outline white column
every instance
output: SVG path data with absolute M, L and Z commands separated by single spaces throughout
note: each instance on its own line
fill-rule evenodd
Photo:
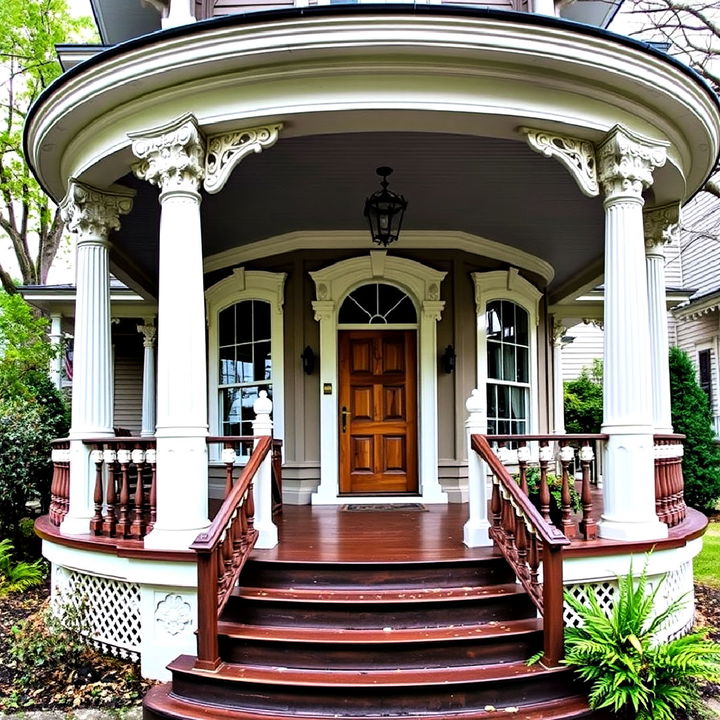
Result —
M 94 474 L 89 461 L 89 451 L 81 440 L 85 438 L 113 436 L 113 375 L 112 366 L 108 256 L 109 252 L 108 233 L 120 228 L 119 215 L 130 212 L 134 192 L 128 191 L 111 194 L 71 179 L 68 193 L 61 204 L 62 216 L 68 228 L 76 237 L 76 294 L 74 340 L 73 377 L 70 465 L 70 507 L 60 529 L 65 534 L 84 534 L 89 532 L 89 521 L 93 514 L 92 497 Z
M 62 316 L 59 314 L 50 314 L 51 323 L 49 337 L 50 342 L 57 354 L 51 359 L 49 372 L 51 381 L 57 389 L 61 389 L 62 383 L 62 370 L 63 364 L 62 347 Z
M 567 328 L 560 322 L 556 319 L 553 320 L 553 413 L 554 423 L 553 434 L 565 434 L 564 398 L 563 365 L 562 349 L 564 344 L 563 341 Z
M 272 450 L 266 457 L 259 469 L 254 481 L 253 490 L 254 503 L 255 507 L 254 526 L 258 531 L 259 535 L 255 546 L 259 549 L 267 549 L 275 547 L 278 542 L 278 530 L 272 519 Z M 256 417 L 253 423 L 253 435 L 262 437 L 272 436 L 272 423 L 271 419 L 272 403 L 265 390 L 261 390 L 258 397 L 253 406 Z
M 554 0 L 531 0 L 532 13 L 556 16 L 555 4 Z
M 207 379 L 202 247 L 199 186 L 203 176 L 204 141 L 193 116 L 186 115 L 164 126 L 142 133 L 131 134 L 133 152 L 141 161 L 132 167 L 135 175 L 160 187 L 158 343 L 156 443 L 157 447 L 157 520 L 154 529 L 145 539 L 145 547 L 184 550 L 208 524 L 207 409 Z
M 156 415 L 156 391 L 155 368 L 155 345 L 157 333 L 157 329 L 154 323 L 154 318 L 147 318 L 143 325 L 138 325 L 137 329 L 143 336 L 144 355 L 143 372 L 141 437 L 151 437 L 155 435 Z
M 653 425 L 651 386 L 650 338 L 644 248 L 642 191 L 652 183 L 652 171 L 665 162 L 665 148 L 616 126 L 598 148 L 599 179 L 604 192 L 605 224 L 604 407 L 603 432 L 608 434 L 604 483 L 604 510 L 599 528 L 601 537 L 630 540 L 654 539 L 667 536 L 667 528 L 655 516 Z
M 672 433 L 670 390 L 668 325 L 666 295 L 664 246 L 672 240 L 673 234 L 678 227 L 680 208 L 678 204 L 664 206 L 646 210 L 644 214 L 645 245 L 650 331 L 650 347 L 652 367 L 652 379 L 653 419 L 656 434 Z
M 478 389 L 474 389 L 466 403 L 468 417 L 465 424 L 466 428 L 468 463 L 468 494 L 469 516 L 463 530 L 464 536 L 464 543 L 469 547 L 487 546 L 492 544 L 489 534 L 487 479 L 488 475 L 486 464 L 471 447 L 471 434 L 487 434 L 487 417 L 485 405 L 482 394 Z

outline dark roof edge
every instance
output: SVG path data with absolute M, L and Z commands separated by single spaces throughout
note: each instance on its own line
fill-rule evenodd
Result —
M 677 59 L 652 47 L 648 43 L 597 27 L 561 18 L 546 15 L 488 8 L 473 8 L 462 6 L 429 4 L 425 5 L 360 3 L 298 7 L 226 15 L 172 28 L 161 30 L 117 44 L 71 68 L 60 76 L 45 89 L 28 111 L 23 132 L 23 152 L 33 174 L 39 182 L 35 169 L 28 160 L 27 129 L 45 100 L 70 80 L 87 69 L 108 59 L 130 50 L 142 48 L 170 39 L 193 35 L 201 30 L 246 25 L 274 20 L 330 15 L 418 15 L 461 16 L 502 20 L 522 24 L 564 29 L 582 35 L 602 38 L 638 50 L 670 64 L 693 80 L 704 89 L 720 112 L 720 99 L 701 75 Z

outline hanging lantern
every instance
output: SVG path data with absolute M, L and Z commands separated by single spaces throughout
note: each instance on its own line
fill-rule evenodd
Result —
M 388 190 L 388 184 L 387 177 L 393 172 L 392 168 L 384 166 L 377 168 L 376 172 L 381 178 L 381 188 L 366 199 L 364 209 L 364 214 L 368 221 L 373 242 L 386 247 L 398 238 L 407 204 L 404 197 Z

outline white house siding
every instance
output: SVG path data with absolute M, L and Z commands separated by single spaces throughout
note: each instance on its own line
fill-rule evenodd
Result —
M 133 435 L 139 435 L 141 430 L 142 410 L 142 378 L 143 372 L 142 355 L 119 353 L 116 350 L 114 372 L 114 415 L 113 422 L 114 426 L 130 430 Z
M 603 359 L 603 332 L 597 325 L 581 323 L 569 329 L 566 335 L 575 339 L 571 342 L 564 345 L 562 352 L 563 374 L 563 381 L 575 380 L 579 376 L 584 368 L 591 368 L 594 358 Z

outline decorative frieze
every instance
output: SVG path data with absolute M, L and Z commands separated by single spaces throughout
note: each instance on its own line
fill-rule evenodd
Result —
M 529 146 L 535 151 L 547 157 L 553 157 L 563 164 L 574 178 L 583 194 L 593 197 L 599 194 L 596 166 L 595 148 L 591 142 L 578 138 L 561 135 L 542 130 L 522 126 L 519 131 L 525 134 Z
M 656 169 L 664 165 L 666 161 L 666 143 L 648 139 L 616 125 L 597 148 L 597 161 L 600 184 L 607 201 L 619 197 L 632 197 L 641 198 L 643 189 L 649 187 L 653 181 L 652 173 Z
M 117 187 L 115 192 L 108 192 L 83 183 L 73 178 L 69 182 L 68 192 L 60 205 L 61 215 L 69 231 L 77 235 L 80 242 L 85 239 L 106 239 L 110 230 L 118 230 L 120 226 L 120 215 L 128 214 L 132 208 L 135 191 Z
M 252 153 L 259 153 L 275 144 L 279 136 L 279 132 L 283 127 L 281 123 L 276 124 L 254 127 L 232 132 L 215 135 L 208 138 L 208 144 L 204 170 L 205 171 L 204 188 L 208 193 L 214 194 L 219 192 L 224 186 L 235 167 L 248 155 Z
M 132 144 L 132 152 L 140 161 L 132 165 L 132 170 L 137 177 L 160 187 L 162 192 L 181 191 L 197 192 L 204 175 L 205 153 L 205 142 L 196 120 L 192 114 L 187 114 L 162 126 L 146 131 L 129 134 Z

